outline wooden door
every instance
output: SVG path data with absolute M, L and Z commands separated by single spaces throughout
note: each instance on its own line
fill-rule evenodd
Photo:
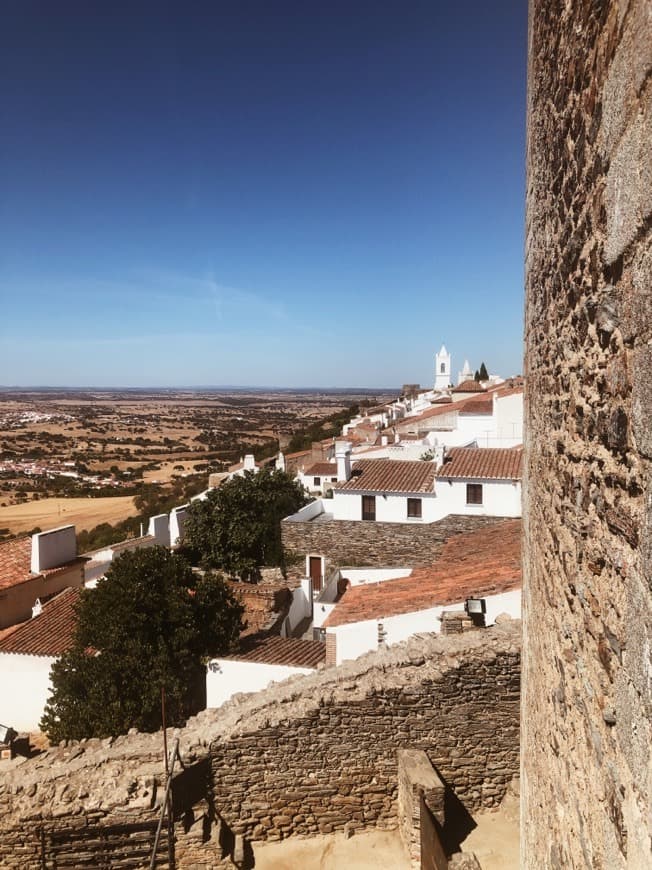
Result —
M 309 575 L 312 581 L 313 592 L 319 592 L 322 588 L 322 560 L 320 556 L 309 556 Z

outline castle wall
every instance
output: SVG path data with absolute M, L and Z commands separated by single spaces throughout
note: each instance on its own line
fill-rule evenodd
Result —
M 652 558 L 650 462 L 652 453 L 652 8 L 648 0 L 622 0 L 609 2 L 530 0 L 526 263 L 526 467 L 524 501 L 524 686 L 522 702 L 522 867 L 527 868 L 639 868 L 651 866 L 652 770 L 650 762 L 652 699 L 652 610 L 650 588 Z
M 518 767 L 520 622 L 515 621 L 490 629 L 446 637 L 425 636 L 345 665 L 288 681 L 251 696 L 235 698 L 218 710 L 208 710 L 191 720 L 179 736 L 184 762 L 203 761 L 205 792 L 196 781 L 187 804 L 196 808 L 176 826 L 179 867 L 222 867 L 221 824 L 230 832 L 262 840 L 277 840 L 291 835 L 375 827 L 397 828 L 398 748 L 423 749 L 441 777 L 470 810 L 498 805 Z M 143 867 L 140 855 L 150 848 L 163 779 L 162 734 L 131 734 L 115 739 L 82 741 L 59 746 L 31 760 L 4 769 L 0 789 L 0 866 L 24 870 L 41 869 L 43 853 L 49 862 L 57 842 L 64 842 L 72 866 L 100 866 L 108 844 L 125 859 L 110 866 Z M 213 807 L 222 820 L 202 815 L 202 807 Z M 183 814 L 187 807 L 175 798 L 176 811 Z

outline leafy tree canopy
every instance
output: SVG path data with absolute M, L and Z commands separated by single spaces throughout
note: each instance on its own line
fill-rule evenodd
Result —
M 131 726 L 147 732 L 161 727 L 161 686 L 165 687 L 167 722 L 177 726 L 202 707 L 203 657 L 227 654 L 235 649 L 242 626 L 243 608 L 222 578 L 211 573 L 199 576 L 184 559 L 159 546 L 124 553 L 114 563 L 95 589 L 82 590 L 77 607 L 77 622 L 73 645 L 51 668 L 53 691 L 40 724 L 52 741 L 93 736 L 102 737 L 126 732 Z
M 283 566 L 283 551 L 281 539 L 281 520 L 304 506 L 308 499 L 301 485 L 290 475 L 282 471 L 263 468 L 257 473 L 249 471 L 226 482 L 216 489 L 210 491 L 204 500 L 192 502 L 187 512 L 184 530 L 184 544 L 193 558 L 208 567 L 218 568 L 246 579 L 255 579 L 261 566 Z

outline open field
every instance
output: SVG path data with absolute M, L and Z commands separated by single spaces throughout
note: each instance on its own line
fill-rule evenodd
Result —
M 113 524 L 137 513 L 132 497 L 110 497 L 108 498 L 49 498 L 23 504 L 17 504 L 0 507 L 0 529 L 8 528 L 14 534 L 28 531 L 39 526 L 43 531 L 63 525 L 75 524 L 77 531 L 88 530 L 101 523 L 106 522 Z

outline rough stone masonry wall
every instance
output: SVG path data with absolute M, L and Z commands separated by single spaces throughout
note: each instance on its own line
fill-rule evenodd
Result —
M 650 0 L 563 0 L 530 0 L 526 276 L 526 477 L 524 495 L 524 684 L 522 714 L 522 867 L 527 868 L 642 868 L 651 866 L 651 747 L 652 549 L 650 465 L 652 446 L 652 7 Z
M 454 535 L 470 532 L 487 525 L 494 525 L 501 522 L 500 518 L 452 515 L 433 523 L 400 523 L 335 520 L 299 522 L 282 521 L 282 539 L 286 554 L 296 557 L 288 568 L 288 577 L 295 580 L 305 575 L 305 555 L 310 554 L 325 556 L 327 576 L 332 568 L 348 566 L 385 567 L 408 567 L 427 566 L 433 564 L 440 552 L 446 539 Z
M 180 734 L 180 746 L 185 762 L 210 758 L 212 787 L 207 796 L 230 830 L 262 840 L 339 829 L 397 825 L 397 748 L 425 749 L 431 762 L 470 810 L 498 805 L 518 765 L 520 622 L 453 637 L 425 636 L 332 669 L 293 679 L 251 696 L 238 696 L 218 710 L 208 710 L 191 720 Z M 48 842 L 65 828 L 92 829 L 79 848 L 103 848 L 102 828 L 132 822 L 151 823 L 162 777 L 161 734 L 133 734 L 113 740 L 94 740 L 57 747 L 29 761 L 4 769 L 0 787 L 0 867 L 41 870 L 39 828 L 47 832 Z M 223 857 L 214 832 L 207 844 L 185 835 L 179 823 L 176 830 L 182 846 L 177 867 L 220 867 Z M 198 822 L 188 834 L 203 828 Z

